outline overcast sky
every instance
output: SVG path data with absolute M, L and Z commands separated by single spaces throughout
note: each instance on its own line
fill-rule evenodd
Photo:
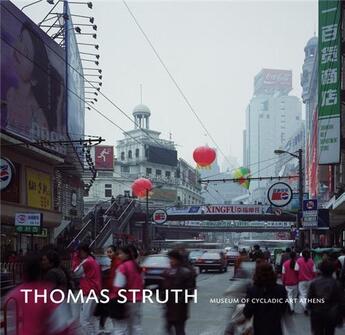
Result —
M 226 155 L 232 155 L 242 162 L 242 134 L 245 124 L 245 109 L 253 93 L 253 78 L 263 67 L 293 70 L 293 95 L 301 97 L 300 75 L 304 59 L 304 46 L 317 28 L 317 1 L 173 1 L 127 1 L 128 5 L 161 57 L 213 137 Z M 72 13 L 94 16 L 97 29 L 100 58 L 100 66 L 103 70 L 103 81 L 102 92 L 131 116 L 133 108 L 140 103 L 140 84 L 143 84 L 143 101 L 151 110 L 151 129 L 162 131 L 162 138 L 169 138 L 169 132 L 177 145 L 180 156 L 192 163 L 192 152 L 197 146 L 207 144 L 214 146 L 179 93 L 135 23 L 122 1 L 102 1 L 96 0 L 92 10 L 83 5 L 71 5 Z M 114 144 L 123 137 L 121 131 L 93 111 L 86 111 L 86 133 L 104 137 L 107 144 Z M 133 129 L 133 124 L 104 99 L 100 98 L 95 106 L 125 130 Z M 24 10 L 36 22 L 44 17 L 51 6 L 43 1 Z M 81 36 L 78 41 L 88 43 L 96 41 L 86 36 Z M 83 51 L 96 52 L 93 48 L 83 47 Z M 75 19 L 74 23 L 87 23 L 82 19 Z M 219 152 L 218 160 L 221 164 L 224 159 Z M 20 8 L 26 3 L 14 1 Z M 84 27 L 83 32 L 92 32 L 90 28 Z

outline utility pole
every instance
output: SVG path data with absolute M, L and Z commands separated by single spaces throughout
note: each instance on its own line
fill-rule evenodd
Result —
M 147 252 L 149 248 L 149 204 L 148 200 L 149 196 L 149 191 L 150 190 L 146 189 L 146 209 L 145 222 L 143 226 L 142 235 L 143 247 L 145 252 Z
M 300 229 L 302 228 L 303 205 L 304 188 L 303 175 L 303 156 L 302 149 L 299 149 L 298 152 L 299 173 L 299 207 L 297 224 L 298 234 L 297 245 L 300 249 L 304 247 L 304 235 Z

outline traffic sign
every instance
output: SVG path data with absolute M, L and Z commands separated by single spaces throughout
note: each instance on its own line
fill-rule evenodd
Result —
M 159 209 L 157 210 L 155 210 L 153 214 L 153 221 L 157 224 L 162 224 L 166 222 L 167 220 L 167 214 L 165 210 Z
M 310 228 L 317 227 L 318 225 L 318 206 L 317 199 L 309 199 L 307 200 L 303 200 L 303 227 L 306 228 Z

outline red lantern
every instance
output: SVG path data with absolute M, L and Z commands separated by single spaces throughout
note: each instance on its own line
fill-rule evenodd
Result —
M 212 148 L 206 146 L 202 146 L 197 148 L 196 148 L 193 153 L 193 158 L 199 167 L 203 168 L 207 168 L 208 167 L 215 161 L 216 157 L 216 151 Z
M 152 190 L 152 183 L 149 179 L 143 178 L 139 178 L 133 182 L 132 187 L 131 185 L 133 195 L 139 197 L 139 198 L 144 197 L 146 196 L 147 192 L 148 190 L 148 192 Z

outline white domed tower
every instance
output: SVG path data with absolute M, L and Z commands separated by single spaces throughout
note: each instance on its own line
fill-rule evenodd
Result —
M 145 105 L 143 104 L 139 104 L 134 108 L 133 113 L 134 118 L 135 122 L 135 129 L 140 128 L 149 129 L 149 120 L 151 113 L 150 109 Z

